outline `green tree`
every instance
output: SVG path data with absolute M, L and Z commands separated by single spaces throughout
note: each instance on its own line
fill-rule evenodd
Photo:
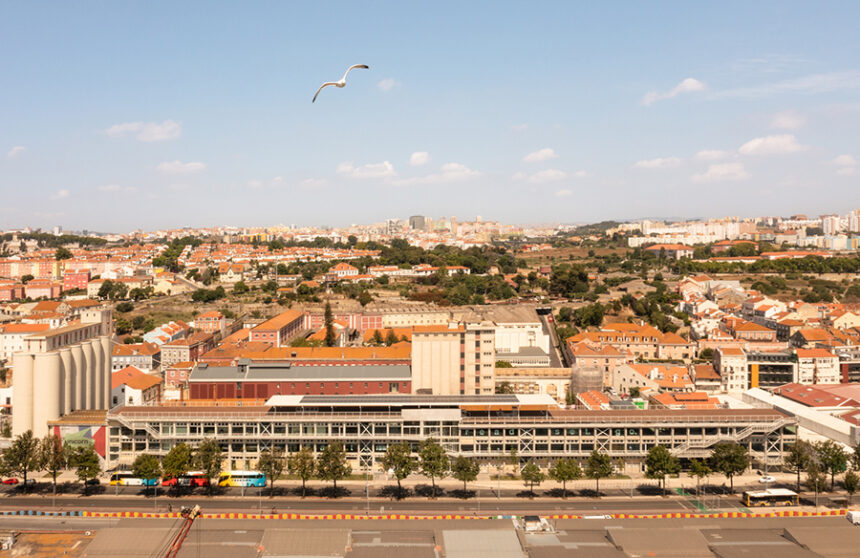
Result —
M 26 274 L 21 277 L 21 280 L 22 284 L 26 284 L 30 281 L 34 279 L 34 276 L 31 274 Z
M 562 458 L 553 463 L 549 469 L 548 473 L 550 478 L 558 482 L 561 482 L 563 486 L 562 494 L 563 498 L 567 498 L 566 482 L 582 478 L 583 472 L 581 468 L 577 462 L 568 458 Z
M 809 489 L 817 494 L 826 490 L 827 485 L 825 472 L 821 470 L 820 466 L 813 460 L 811 460 L 808 465 L 806 470 L 807 478 L 807 485 Z
M 140 454 L 134 461 L 132 465 L 132 474 L 136 477 L 138 477 L 147 481 L 154 479 L 158 480 L 161 475 L 161 464 L 159 460 L 155 455 L 149 454 Z M 155 489 L 157 490 L 157 483 L 156 481 Z
M 222 451 L 219 442 L 213 439 L 204 439 L 198 446 L 194 452 L 193 459 L 194 466 L 200 469 L 208 481 L 207 493 L 211 495 L 213 486 L 221 472 L 221 467 L 223 459 Z
M 848 500 L 849 507 L 852 503 L 854 494 L 857 492 L 858 486 L 860 483 L 860 477 L 852 470 L 848 470 L 843 478 L 843 484 L 845 489 L 849 496 L 849 502 Z
M 68 466 L 69 456 L 70 451 L 68 446 L 64 444 L 61 438 L 52 434 L 48 434 L 41 440 L 39 450 L 41 454 L 39 459 L 42 465 L 42 468 L 52 476 L 53 494 L 56 495 L 56 481 L 58 474 Z
M 39 439 L 35 438 L 31 430 L 28 430 L 15 438 L 9 447 L 4 450 L 2 454 L 2 468 L 12 475 L 21 475 L 25 487 L 29 471 L 36 471 L 42 468 L 40 445 Z
M 461 456 L 455 459 L 451 467 L 452 473 L 452 477 L 462 482 L 463 482 L 463 491 L 467 491 L 467 483 L 476 480 L 480 470 L 479 464 L 465 457 Z
M 710 465 L 713 470 L 722 474 L 730 481 L 730 490 L 734 494 L 733 481 L 734 476 L 741 474 L 749 467 L 749 457 L 747 449 L 736 443 L 718 443 L 713 449 L 710 458 Z
M 712 472 L 710 468 L 704 460 L 692 460 L 690 463 L 690 468 L 689 475 L 696 478 L 697 487 L 696 491 L 698 497 L 700 493 L 700 484 L 702 479 L 710 475 Z
M 791 446 L 784 458 L 784 466 L 796 474 L 796 490 L 800 492 L 801 477 L 801 473 L 807 469 L 810 461 L 814 454 L 814 450 L 810 443 L 803 440 L 797 440 L 795 444 Z
M 373 301 L 373 297 L 368 290 L 364 290 L 359 293 L 357 301 L 362 305 L 360 306 L 365 306 Z
M 164 457 L 162 465 L 163 473 L 166 478 L 170 478 L 177 479 L 187 474 L 192 461 L 193 455 L 192 449 L 186 443 L 180 443 L 173 446 Z M 173 488 L 179 491 L 179 483 L 174 483 Z
M 393 329 L 389 329 L 384 342 L 386 346 L 390 346 L 398 342 L 399 340 Z
M 260 455 L 257 465 L 257 470 L 266 475 L 269 481 L 269 496 L 274 497 L 274 490 L 273 486 L 274 482 L 282 476 L 286 465 L 286 461 L 283 451 L 277 450 L 264 450 Z
M 97 296 L 101 299 L 106 299 L 110 297 L 113 291 L 114 283 L 111 279 L 106 279 L 102 284 L 98 291 Z
M 403 442 L 389 445 L 381 461 L 383 468 L 393 473 L 397 481 L 398 491 L 398 495 L 402 494 L 401 481 L 409 476 L 415 470 L 415 463 L 411 456 L 412 451 L 409 442 Z
M 115 330 L 118 335 L 123 335 L 129 333 L 133 330 L 133 324 L 125 319 L 121 318 L 116 320 L 115 325 Z
M 449 458 L 444 448 L 434 438 L 429 438 L 422 441 L 418 449 L 420 473 L 431 479 L 432 493 L 431 497 L 435 497 L 436 493 L 435 478 L 443 478 L 447 475 L 450 463 Z
M 324 345 L 328 347 L 333 347 L 336 343 L 336 338 L 334 330 L 332 309 L 330 303 L 327 302 L 325 306 L 324 315 L 325 337 Z
M 384 339 L 380 330 L 376 329 L 374 332 L 371 340 L 374 345 L 381 345 L 384 343 Z
M 514 387 L 507 381 L 503 381 L 496 384 L 494 390 L 496 394 L 514 394 Z M 500 362 L 496 362 L 496 366 L 499 367 Z
M 328 480 L 333 482 L 334 495 L 337 495 L 337 481 L 346 478 L 351 474 L 352 470 L 346 459 L 346 453 L 343 444 L 339 442 L 335 442 L 326 446 L 320 454 L 317 460 L 317 476 L 322 480 Z
M 134 308 L 134 304 L 128 301 L 124 301 L 117 304 L 115 308 L 116 308 L 117 312 L 124 313 L 132 311 Z
M 680 470 L 680 464 L 678 459 L 670 453 L 668 449 L 661 445 L 656 445 L 649 449 L 646 458 L 646 477 L 660 480 L 662 492 L 665 496 L 666 484 L 666 475 L 677 474 Z
M 540 485 L 546 477 L 539 467 L 534 462 L 530 461 L 523 468 L 521 472 L 521 477 L 525 485 L 529 488 L 530 497 L 534 496 L 534 485 Z
M 854 449 L 851 455 L 852 467 L 856 470 L 860 470 L 860 443 Z
M 846 470 L 849 459 L 849 454 L 843 449 L 842 445 L 830 440 L 816 443 L 814 447 L 822 471 L 827 473 L 831 476 L 830 490 L 833 491 L 835 486 L 835 475 Z
M 84 483 L 84 495 L 88 490 L 88 481 L 97 477 L 101 472 L 101 467 L 98 455 L 93 446 L 89 445 L 75 447 L 71 452 L 69 462 L 70 466 L 76 468 L 76 474 L 79 480 Z
M 316 469 L 316 463 L 314 458 L 312 449 L 308 447 L 302 447 L 299 451 L 292 454 L 288 460 L 288 467 L 290 474 L 297 476 L 302 480 L 302 498 L 304 498 L 306 493 L 306 481 L 314 476 Z
M 250 289 L 244 281 L 239 281 L 234 284 L 233 289 L 233 294 L 243 294 L 249 292 Z
M 586 464 L 585 475 L 589 478 L 596 480 L 596 492 L 598 497 L 600 496 L 599 485 L 600 478 L 606 478 L 612 475 L 613 470 L 610 456 L 595 449 L 589 456 Z
M 64 247 L 59 247 L 55 252 L 55 259 L 58 261 L 70 259 L 74 256 L 71 251 Z

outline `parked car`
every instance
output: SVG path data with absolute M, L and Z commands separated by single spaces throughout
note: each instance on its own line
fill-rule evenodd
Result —
M 85 481 L 85 484 L 89 486 L 95 486 L 100 485 L 100 480 L 97 478 L 93 478 Z
M 757 481 L 762 484 L 766 484 L 776 482 L 776 480 L 773 476 L 766 475 L 761 477 Z
M 20 481 L 16 478 L 9 478 L 3 480 L 2 483 L 8 485 L 14 485 L 19 483 Z
M 25 484 L 27 486 L 33 486 L 36 484 L 36 480 L 33 478 L 27 478 Z

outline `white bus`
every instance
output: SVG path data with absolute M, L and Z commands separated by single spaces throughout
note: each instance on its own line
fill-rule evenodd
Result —
M 218 480 L 218 486 L 237 487 L 265 487 L 266 481 L 266 476 L 262 473 L 254 471 L 249 471 L 236 470 L 221 473 Z

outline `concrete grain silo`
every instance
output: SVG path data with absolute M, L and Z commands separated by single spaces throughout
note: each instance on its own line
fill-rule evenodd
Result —
M 33 375 L 32 374 L 34 386 L 38 386 L 38 396 L 32 407 L 32 428 L 34 436 L 41 437 L 48 433 L 48 421 L 57 419 L 61 414 L 61 389 L 62 379 L 60 354 L 56 351 L 52 352 L 36 354 L 34 358 Z
M 75 399 L 76 381 L 75 367 L 71 349 L 67 347 L 59 350 L 60 357 L 62 364 L 62 402 L 61 413 L 66 414 L 74 410 Z
M 23 353 L 13 354 L 14 386 L 14 393 L 12 422 L 13 434 L 17 435 L 33 428 L 33 404 L 34 386 L 33 381 L 34 355 Z

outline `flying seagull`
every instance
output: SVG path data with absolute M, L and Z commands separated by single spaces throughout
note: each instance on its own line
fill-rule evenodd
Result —
M 335 82 L 327 82 L 322 84 L 317 91 L 313 98 L 312 103 L 314 102 L 322 89 L 327 86 L 335 86 L 339 88 L 343 88 L 346 84 L 346 78 L 350 71 L 357 68 L 364 69 L 369 69 L 368 65 L 361 64 L 357 64 L 349 67 L 343 76 L 339 81 Z

